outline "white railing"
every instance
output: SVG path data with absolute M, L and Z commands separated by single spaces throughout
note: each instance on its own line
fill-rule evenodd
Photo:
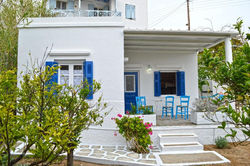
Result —
M 121 16 L 121 12 L 105 10 L 83 10 L 85 11 L 81 10 L 52 10 L 52 12 L 55 16 L 60 17 L 114 17 L 112 16 L 116 17 L 120 17 Z

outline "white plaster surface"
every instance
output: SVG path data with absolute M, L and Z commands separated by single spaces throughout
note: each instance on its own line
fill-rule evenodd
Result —
M 26 67 L 31 68 L 32 60 L 34 65 L 40 64 L 45 53 L 46 49 L 50 50 L 54 50 L 62 52 L 69 52 L 67 58 L 71 57 L 75 59 L 84 59 L 88 61 L 93 61 L 94 79 L 101 83 L 102 89 L 98 93 L 94 95 L 94 102 L 101 95 L 103 96 L 103 100 L 108 103 L 107 111 L 111 110 L 109 116 L 107 116 L 103 126 L 110 127 L 114 127 L 114 123 L 109 119 L 115 116 L 119 113 L 124 113 L 124 57 L 124 50 L 123 27 L 121 21 L 117 23 L 118 20 L 109 19 L 102 23 L 98 24 L 99 20 L 94 19 L 88 22 L 89 19 L 83 18 L 74 18 L 73 25 L 64 27 L 63 21 L 70 23 L 69 18 L 38 18 L 28 26 L 19 30 L 18 61 L 18 74 L 26 71 Z M 77 50 L 81 51 L 89 50 L 90 54 L 86 56 L 72 56 L 69 50 Z M 47 61 L 52 61 L 59 57 L 48 56 Z M 55 19 L 53 24 L 53 19 Z
M 190 105 L 189 113 L 191 110 L 192 104 L 198 96 L 198 66 L 197 62 L 196 53 L 185 53 L 187 54 L 179 53 L 168 53 L 170 52 L 163 53 L 155 51 L 140 52 L 134 51 L 125 51 L 125 57 L 129 57 L 129 61 L 125 65 L 125 71 L 134 71 L 139 73 L 139 96 L 146 96 L 147 105 L 154 105 L 154 111 L 158 115 L 162 115 L 162 107 L 165 103 L 165 95 L 158 97 L 154 97 L 154 71 L 168 72 L 185 71 L 185 85 L 186 95 L 190 96 L 190 100 L 189 107 Z M 171 96 L 175 96 L 175 106 L 179 103 L 179 96 L 173 95 Z M 152 72 L 149 74 L 146 70 L 149 64 L 152 68 Z M 174 106 L 174 114 L 175 112 L 175 107 Z

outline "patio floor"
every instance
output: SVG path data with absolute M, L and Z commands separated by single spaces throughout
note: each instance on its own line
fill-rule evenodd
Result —
M 182 120 L 181 116 L 178 116 L 177 119 L 173 118 L 172 120 L 170 117 L 170 116 L 162 118 L 161 118 L 160 114 L 159 116 L 157 116 L 156 122 L 156 126 L 188 126 L 186 125 L 191 126 L 195 126 L 195 124 L 193 124 L 190 120 L 190 116 L 188 120 L 184 120 L 184 117 Z

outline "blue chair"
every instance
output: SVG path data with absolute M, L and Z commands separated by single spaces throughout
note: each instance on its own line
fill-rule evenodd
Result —
M 146 104 L 146 100 L 145 96 L 137 96 L 136 99 L 136 113 L 139 114 L 143 114 L 143 110 L 145 110 L 142 108 L 149 108 L 153 113 L 153 106 L 147 106 Z
M 167 118 L 167 114 L 170 113 L 171 113 L 171 118 L 173 118 L 174 114 L 174 96 L 166 96 L 165 99 L 165 106 L 162 107 L 162 119 L 164 116 L 164 112 L 166 115 Z
M 181 117 L 182 119 L 184 114 L 184 118 L 185 120 L 188 119 L 188 114 L 189 104 L 190 96 L 181 96 L 180 99 L 180 105 L 177 105 L 176 108 L 176 112 L 175 119 L 177 119 L 177 116 L 180 115 L 181 115 Z

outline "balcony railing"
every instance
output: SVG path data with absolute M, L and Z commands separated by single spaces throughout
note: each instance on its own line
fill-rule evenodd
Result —
M 121 16 L 121 12 L 105 10 L 83 10 L 85 11 L 81 10 L 52 10 L 52 12 L 55 16 L 60 17 L 119 17 Z

